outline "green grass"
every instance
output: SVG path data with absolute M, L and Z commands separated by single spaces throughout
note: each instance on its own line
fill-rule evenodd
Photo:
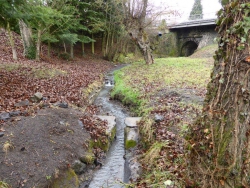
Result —
M 12 71 L 15 70 L 19 69 L 21 66 L 20 64 L 13 63 L 11 64 L 0 64 L 0 70 Z
M 141 185 L 145 184 L 152 188 L 165 187 L 170 182 L 174 183 L 175 187 L 184 187 L 185 182 L 173 171 L 169 170 L 166 166 L 175 167 L 185 168 L 185 155 L 176 155 L 175 160 L 170 160 L 165 155 L 173 152 L 172 144 L 176 143 L 171 140 L 164 140 L 164 137 L 158 137 L 156 129 L 165 129 L 171 131 L 175 131 L 179 141 L 183 141 L 190 124 L 196 117 L 202 107 L 199 101 L 201 99 L 197 96 L 203 94 L 210 79 L 210 75 L 213 65 L 213 61 L 210 55 L 209 58 L 192 58 L 188 57 L 176 58 L 167 58 L 155 59 L 155 64 L 151 65 L 147 65 L 143 62 L 136 62 L 116 72 L 115 73 L 115 86 L 112 92 L 112 96 L 120 99 L 125 104 L 129 103 L 137 114 L 143 116 L 139 129 L 140 131 L 140 143 L 143 148 L 144 154 L 140 160 L 144 166 L 149 168 L 144 169 L 140 181 Z M 162 111 L 168 114 L 170 119 L 163 122 L 157 127 L 154 120 L 154 114 L 160 111 Z M 184 97 L 184 101 L 172 100 L 167 93 L 175 91 L 178 95 Z M 201 54 L 206 54 L 207 50 L 211 51 L 213 46 L 203 50 Z M 171 113 L 177 114 L 177 117 L 170 118 Z M 164 155 L 159 152 L 166 152 Z M 182 113 L 178 113 L 179 109 Z M 180 121 L 174 121 L 180 119 Z
M 0 188 L 10 188 L 10 187 L 6 182 L 2 181 L 0 181 Z
M 188 89 L 192 88 L 199 89 L 204 89 L 210 79 L 210 74 L 212 66 L 212 62 L 206 59 L 179 58 L 161 58 L 155 60 L 155 64 L 149 66 L 142 62 L 137 62 L 116 72 L 115 73 L 115 80 L 116 84 L 111 94 L 113 97 L 116 96 L 125 104 L 128 104 L 134 106 L 138 109 L 147 110 L 146 104 L 149 102 L 149 98 L 162 89 L 166 88 Z

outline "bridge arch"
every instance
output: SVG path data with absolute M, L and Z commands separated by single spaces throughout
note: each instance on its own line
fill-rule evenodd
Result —
M 179 55 L 186 57 L 192 55 L 198 47 L 198 45 L 199 43 L 193 40 L 189 40 L 185 42 L 184 42 L 182 46 L 181 47 L 181 54 Z

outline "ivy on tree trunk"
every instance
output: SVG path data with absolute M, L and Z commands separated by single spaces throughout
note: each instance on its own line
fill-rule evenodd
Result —
M 219 34 L 218 42 L 219 48 L 215 56 L 215 62 L 205 101 L 202 114 L 191 129 L 191 133 L 188 137 L 190 149 L 190 174 L 197 186 L 209 188 L 220 187 L 250 187 L 250 107 L 249 103 L 250 99 L 250 49 L 249 45 L 250 15 L 250 4 L 248 0 L 238 0 L 228 4 L 218 13 L 217 30 Z

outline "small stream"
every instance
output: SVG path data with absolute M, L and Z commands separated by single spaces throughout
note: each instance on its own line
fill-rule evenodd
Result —
M 101 168 L 95 172 L 94 176 L 88 188 L 121 188 L 124 186 L 119 182 L 128 182 L 129 171 L 126 167 L 124 157 L 125 153 L 124 144 L 124 130 L 125 126 L 124 121 L 126 117 L 130 117 L 128 111 L 117 101 L 109 100 L 110 96 L 109 93 L 112 88 L 114 83 L 113 72 L 122 67 L 119 67 L 112 71 L 106 76 L 105 83 L 105 87 L 103 88 L 94 102 L 95 105 L 100 106 L 100 113 L 97 115 L 107 115 L 116 117 L 116 124 L 117 128 L 116 139 L 113 143 L 107 155 L 105 162 Z

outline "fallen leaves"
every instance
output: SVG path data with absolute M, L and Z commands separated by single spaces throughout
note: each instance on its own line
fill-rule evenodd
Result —
M 104 144 L 108 144 L 106 143 L 107 139 L 107 135 L 106 133 L 107 127 L 107 121 L 104 121 L 100 119 L 97 117 L 86 115 L 79 119 L 81 120 L 83 124 L 85 129 L 89 132 L 92 139 L 96 142 L 99 140 Z
M 66 102 L 79 107 L 86 105 L 86 101 L 83 100 L 82 90 L 91 84 L 96 81 L 101 81 L 102 77 L 101 75 L 110 69 L 112 65 L 111 65 L 106 61 L 99 59 L 93 60 L 89 58 L 85 58 L 84 60 L 76 59 L 76 62 L 72 63 L 68 62 L 66 63 L 61 60 L 54 57 L 46 62 L 44 61 L 38 62 L 26 59 L 22 56 L 23 48 L 19 35 L 15 34 L 15 42 L 17 49 L 19 60 L 18 58 L 18 63 L 13 63 L 12 58 L 10 45 L 8 45 L 8 41 L 6 33 L 4 30 L 0 30 L 0 45 L 0 49 L 5 49 L 0 52 L 0 113 L 14 111 L 29 112 L 34 105 L 29 99 L 37 92 L 41 92 L 43 95 L 43 102 L 45 103 Z M 29 101 L 29 105 L 18 105 L 23 103 L 23 101 Z

